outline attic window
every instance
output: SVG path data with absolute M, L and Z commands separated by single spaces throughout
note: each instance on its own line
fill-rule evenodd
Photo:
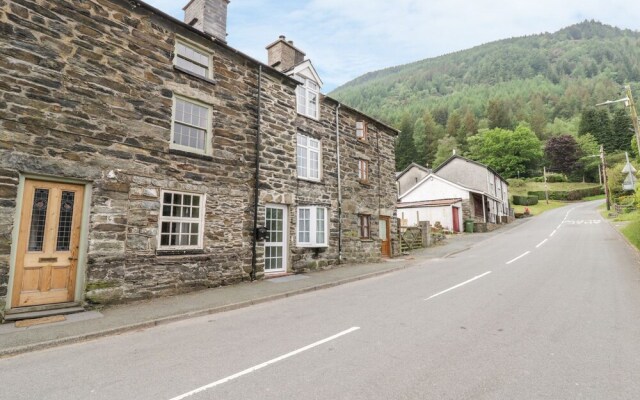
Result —
M 193 26 L 198 22 L 198 18 L 193 18 L 188 24 L 189 26 Z
M 304 83 L 299 85 L 296 90 L 297 104 L 297 113 L 316 119 L 319 119 L 319 86 L 313 80 L 303 77 Z

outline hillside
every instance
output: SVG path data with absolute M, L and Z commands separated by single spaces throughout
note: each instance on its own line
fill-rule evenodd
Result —
M 398 127 L 419 125 L 427 112 L 441 129 L 440 136 L 460 136 L 461 129 L 467 136 L 476 133 L 478 128 L 513 127 L 520 121 L 527 121 L 541 140 L 563 133 L 576 133 L 580 114 L 584 108 L 605 100 L 619 98 L 622 84 L 640 82 L 640 32 L 620 29 L 594 21 L 585 21 L 556 32 L 502 40 L 486 44 L 462 51 L 366 74 L 334 90 L 330 95 L 349 105 Z

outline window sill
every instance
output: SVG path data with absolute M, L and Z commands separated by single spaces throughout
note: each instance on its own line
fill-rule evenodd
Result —
M 216 85 L 217 83 L 216 81 L 209 78 L 203 77 L 199 75 L 192 73 L 192 72 L 180 67 L 176 65 L 173 66 L 174 70 L 175 70 L 188 75 L 192 77 L 197 79 L 202 80 L 211 84 Z
M 301 248 L 318 249 L 327 248 L 330 246 L 326 245 L 319 245 L 307 244 L 309 245 L 303 244 L 297 244 L 296 247 Z
M 315 116 L 311 116 L 306 114 L 304 114 L 297 112 L 297 114 L 298 116 L 318 122 L 320 121 L 320 118 Z
M 300 181 L 302 181 L 316 184 L 320 184 L 324 185 L 324 182 L 321 180 L 316 180 L 307 178 L 303 178 L 299 177 L 297 179 Z
M 371 187 L 372 185 L 372 183 L 370 181 L 366 180 L 358 180 L 358 184 L 359 183 L 364 186 Z
M 361 242 L 374 242 L 374 240 L 370 238 L 360 238 Z
M 172 256 L 195 255 L 201 255 L 206 253 L 203 249 L 188 249 L 180 250 L 176 249 L 170 250 L 172 249 L 168 249 L 166 250 L 157 250 L 156 253 L 157 256 Z
M 194 158 L 207 161 L 213 161 L 213 157 L 205 154 L 198 153 L 175 149 L 170 148 L 169 150 L 169 154 L 182 156 Z

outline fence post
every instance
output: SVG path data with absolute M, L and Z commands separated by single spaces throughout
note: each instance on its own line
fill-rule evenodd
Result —
M 430 225 L 429 221 L 420 221 L 419 224 L 421 230 L 423 247 L 428 247 L 431 245 L 430 230 Z

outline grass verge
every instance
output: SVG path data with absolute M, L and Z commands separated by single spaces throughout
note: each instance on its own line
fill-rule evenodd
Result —
M 638 218 L 632 221 L 621 230 L 622 234 L 637 248 L 640 249 L 640 215 Z
M 544 212 L 567 205 L 569 203 L 552 200 L 549 200 L 549 204 L 544 200 L 538 202 L 538 204 L 530 206 L 514 206 L 515 213 L 524 213 L 526 207 L 530 210 L 531 215 L 538 215 Z

